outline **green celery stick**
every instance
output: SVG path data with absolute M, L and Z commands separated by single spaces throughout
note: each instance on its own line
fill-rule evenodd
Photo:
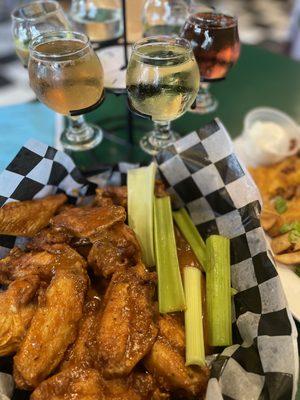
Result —
M 201 285 L 202 273 L 198 268 L 192 267 L 186 267 L 184 270 L 184 285 L 186 305 L 185 316 L 185 327 L 186 349 L 186 365 L 197 365 L 201 366 L 205 365 L 205 358 L 204 339 L 202 319 L 202 306 Z
M 231 345 L 232 341 L 231 301 L 230 265 L 230 243 L 228 238 L 216 235 L 212 235 L 206 240 L 207 256 L 206 283 L 207 319 L 208 323 L 208 338 L 210 346 L 224 346 Z
M 142 257 L 145 264 L 150 267 L 155 265 L 154 240 L 153 228 L 154 218 L 154 190 L 156 166 L 153 162 L 147 167 L 143 167 L 129 170 L 127 179 L 128 201 L 128 223 L 135 233 L 141 246 L 142 252 Z
M 161 198 L 155 198 L 154 215 L 154 234 L 156 261 L 156 264 L 158 276 L 158 291 L 159 309 L 160 313 L 166 313 L 185 310 L 185 301 L 183 287 L 179 268 L 173 222 L 170 198 L 169 196 Z

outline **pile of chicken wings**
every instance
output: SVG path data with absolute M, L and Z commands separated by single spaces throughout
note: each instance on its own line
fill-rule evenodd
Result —
M 0 356 L 13 356 L 13 374 L 17 388 L 29 391 L 31 400 L 139 400 L 201 399 L 206 389 L 209 372 L 207 368 L 185 366 L 185 340 L 182 314 L 160 315 L 157 310 L 157 278 L 155 272 L 147 270 L 142 261 L 140 246 L 133 231 L 126 225 L 127 187 L 114 188 L 98 189 L 94 202 L 90 205 L 74 206 L 67 204 L 67 196 L 60 194 L 37 200 L 9 203 L 0 209 L 0 234 L 29 238 L 24 250 L 15 246 L 0 263 Z M 182 247 L 182 237 L 179 249 L 184 247 L 185 258 L 191 250 L 186 245 Z

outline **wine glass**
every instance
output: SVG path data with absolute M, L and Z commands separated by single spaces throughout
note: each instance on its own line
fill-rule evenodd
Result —
M 82 151 L 96 147 L 101 141 L 103 135 L 101 129 L 85 122 L 83 115 L 99 106 L 103 99 L 103 71 L 100 61 L 94 51 L 86 35 L 79 33 L 66 31 L 44 33 L 33 39 L 30 44 L 29 71 L 30 84 L 39 100 L 53 110 L 69 117 L 69 125 L 62 134 L 61 141 L 64 148 L 71 151 Z
M 129 103 L 132 110 L 143 116 L 150 117 L 154 122 L 154 131 L 147 134 L 141 139 L 140 144 L 143 150 L 152 155 L 157 154 L 160 150 L 176 140 L 177 136 L 170 129 L 170 122 L 178 118 L 186 112 L 195 100 L 199 85 L 199 71 L 189 42 L 182 38 L 175 38 L 167 36 L 156 36 L 143 39 L 134 44 L 128 67 L 126 80 Z
M 143 36 L 146 37 L 157 35 L 171 35 L 178 36 L 188 16 L 188 7 L 187 3 L 183 0 L 147 0 L 144 7 L 143 12 L 142 18 L 143 24 Z
M 70 30 L 70 24 L 58 2 L 51 0 L 42 0 L 24 4 L 19 7 L 14 9 L 11 15 L 12 19 L 12 33 L 17 54 L 24 66 L 27 67 L 29 54 L 29 44 L 31 39 L 39 35 L 44 32 L 63 30 Z
M 212 96 L 209 90 L 209 82 L 219 81 L 225 78 L 238 59 L 240 54 L 240 43 L 238 31 L 238 23 L 235 17 L 216 12 L 212 11 L 198 12 L 189 16 L 180 35 L 190 41 L 193 48 L 194 54 L 199 67 L 201 78 L 201 83 L 197 99 L 195 111 L 201 114 L 205 114 L 213 111 L 217 108 L 218 104 L 217 100 Z
M 121 0 L 72 0 L 71 7 L 71 17 L 78 29 L 86 34 L 92 42 L 108 42 L 120 38 L 123 34 L 122 5 Z

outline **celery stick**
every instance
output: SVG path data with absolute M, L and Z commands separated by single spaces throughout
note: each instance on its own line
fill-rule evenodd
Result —
M 224 346 L 231 345 L 232 341 L 231 308 L 231 295 L 230 272 L 230 243 L 228 238 L 216 235 L 212 235 L 206 240 L 207 256 L 206 283 L 207 319 L 208 323 L 208 338 L 210 346 Z
M 148 266 L 155 266 L 154 239 L 153 233 L 154 205 L 154 190 L 156 166 L 153 162 L 147 167 L 145 167 L 129 170 L 127 178 L 128 200 L 128 223 L 135 233 L 141 246 L 142 252 L 142 256 L 144 263 Z
M 168 196 L 161 198 L 155 198 L 154 217 L 154 236 L 155 244 L 156 264 L 158 276 L 158 291 L 159 309 L 160 313 L 166 313 L 170 312 L 181 311 L 185 309 L 185 303 L 183 287 L 179 268 L 173 222 L 170 198 Z
M 173 212 L 173 217 L 178 227 L 185 238 L 191 247 L 195 255 L 200 263 L 200 265 L 205 271 L 206 259 L 206 246 L 197 229 L 193 223 L 188 213 L 185 208 L 181 208 L 180 210 Z
M 197 365 L 201 366 L 205 365 L 205 361 L 204 338 L 202 320 L 202 306 L 201 285 L 202 273 L 198 268 L 192 267 L 186 267 L 184 270 L 184 285 L 186 305 L 185 316 L 185 326 L 186 348 L 186 365 Z

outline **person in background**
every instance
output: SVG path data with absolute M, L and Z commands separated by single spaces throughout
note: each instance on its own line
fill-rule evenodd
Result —
M 291 22 L 290 27 L 289 40 L 285 49 L 288 54 L 293 58 L 297 60 L 300 60 L 300 0 L 295 0 L 291 16 Z

